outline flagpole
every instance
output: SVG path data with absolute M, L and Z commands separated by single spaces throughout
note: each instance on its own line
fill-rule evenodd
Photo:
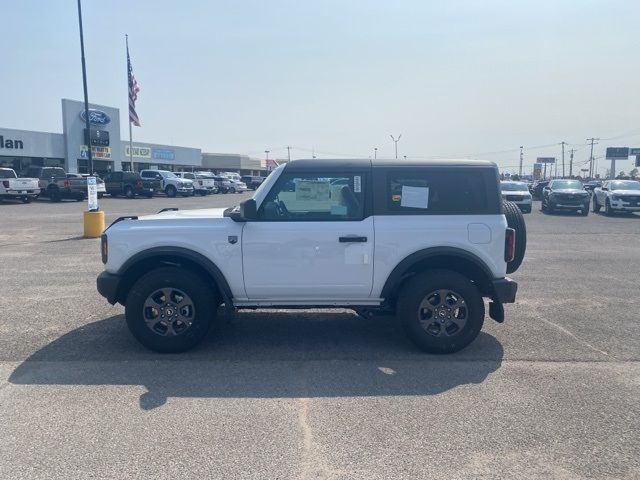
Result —
M 132 123 L 130 118 L 130 114 L 128 112 L 127 117 L 129 128 L 129 152 L 130 168 L 131 172 L 135 172 L 134 171 L 132 140 Z M 127 104 L 127 113 L 129 108 L 130 84 L 129 59 L 128 42 L 128 36 L 129 35 L 125 34 L 126 39 L 127 61 L 127 97 L 128 95 Z

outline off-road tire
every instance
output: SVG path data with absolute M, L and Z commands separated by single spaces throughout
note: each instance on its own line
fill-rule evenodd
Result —
M 131 288 L 127 296 L 125 307 L 125 315 L 127 324 L 134 337 L 144 346 L 154 351 L 162 353 L 174 353 L 181 352 L 191 349 L 203 340 L 215 318 L 217 306 L 217 295 L 204 279 L 193 272 L 182 268 L 170 267 L 163 267 L 151 271 L 141 277 Z M 154 332 L 147 326 L 144 316 L 144 305 L 150 295 L 161 288 L 173 288 L 181 291 L 188 295 L 193 302 L 194 312 L 193 323 L 183 333 L 173 336 L 163 336 Z
M 515 203 L 504 200 L 503 204 L 505 217 L 506 217 L 508 227 L 515 230 L 515 250 L 514 259 L 510 262 L 507 263 L 507 273 L 513 273 L 519 268 L 525 256 L 527 239 L 526 224 L 522 213 Z
M 410 340 L 425 352 L 440 354 L 455 353 L 468 345 L 477 337 L 483 326 L 485 312 L 483 299 L 476 286 L 467 278 L 459 273 L 447 270 L 432 270 L 417 274 L 408 280 L 402 288 L 399 295 L 396 308 L 397 316 Z M 464 327 L 453 335 L 435 336 L 429 333 L 423 326 L 420 319 L 420 308 L 425 298 L 431 292 L 443 289 L 450 290 L 458 293 L 464 300 L 467 311 L 467 319 Z

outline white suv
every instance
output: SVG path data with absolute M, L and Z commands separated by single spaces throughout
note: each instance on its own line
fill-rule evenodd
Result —
M 185 351 L 202 340 L 214 319 L 220 303 L 229 311 L 246 308 L 350 308 L 365 316 L 380 313 L 396 314 L 410 337 L 423 350 L 438 353 L 456 352 L 470 343 L 480 333 L 486 313 L 483 297 L 490 298 L 489 315 L 500 323 L 504 318 L 503 304 L 515 301 L 517 284 L 505 276 L 519 267 L 524 255 L 526 232 L 522 215 L 515 205 L 501 200 L 497 168 L 494 163 L 478 161 L 453 161 L 410 163 L 361 160 L 297 160 L 281 166 L 271 173 L 250 199 L 233 208 L 162 212 L 151 216 L 119 218 L 103 233 L 101 247 L 105 271 L 97 278 L 98 291 L 111 303 L 124 304 L 127 323 L 134 336 L 148 348 L 163 352 Z
M 185 197 L 194 195 L 194 186 L 193 181 L 188 179 L 179 177 L 171 171 L 163 170 L 141 170 L 140 174 L 142 178 L 149 178 L 161 180 L 161 188 L 168 197 L 174 197 L 178 194 Z
M 628 213 L 640 211 L 640 182 L 635 180 L 613 180 L 604 182 L 602 186 L 594 189 L 593 198 L 593 211 L 598 213 L 603 206 L 605 209 L 605 214 L 609 216 L 617 212 L 626 212 Z
M 501 181 L 501 187 L 502 197 L 504 200 L 513 202 L 520 208 L 523 213 L 531 213 L 532 209 L 532 196 L 526 183 L 515 181 Z

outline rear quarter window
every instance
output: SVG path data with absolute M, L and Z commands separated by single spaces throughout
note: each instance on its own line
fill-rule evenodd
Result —
M 502 212 L 497 172 L 492 168 L 434 167 L 425 167 L 416 169 L 398 168 L 390 168 L 376 175 L 375 203 L 376 207 L 376 214 L 397 215 L 454 215 L 477 214 L 497 214 Z

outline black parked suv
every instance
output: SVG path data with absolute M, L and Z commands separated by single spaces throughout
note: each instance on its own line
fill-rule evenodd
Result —
M 575 212 L 580 211 L 583 216 L 589 215 L 590 195 L 584 188 L 582 184 L 579 180 L 565 179 L 556 179 L 551 181 L 543 190 L 543 194 L 541 206 L 542 210 L 551 213 L 557 210 L 569 210 Z
M 151 178 L 142 178 L 139 173 L 120 171 L 107 173 L 104 178 L 106 191 L 111 196 L 121 195 L 131 199 L 137 196 L 144 196 L 151 198 L 155 192 L 161 190 L 161 181 Z
M 264 177 L 259 176 L 255 176 L 245 175 L 241 177 L 241 181 L 245 183 L 249 189 L 254 190 L 255 190 L 261 185 L 264 180 Z

